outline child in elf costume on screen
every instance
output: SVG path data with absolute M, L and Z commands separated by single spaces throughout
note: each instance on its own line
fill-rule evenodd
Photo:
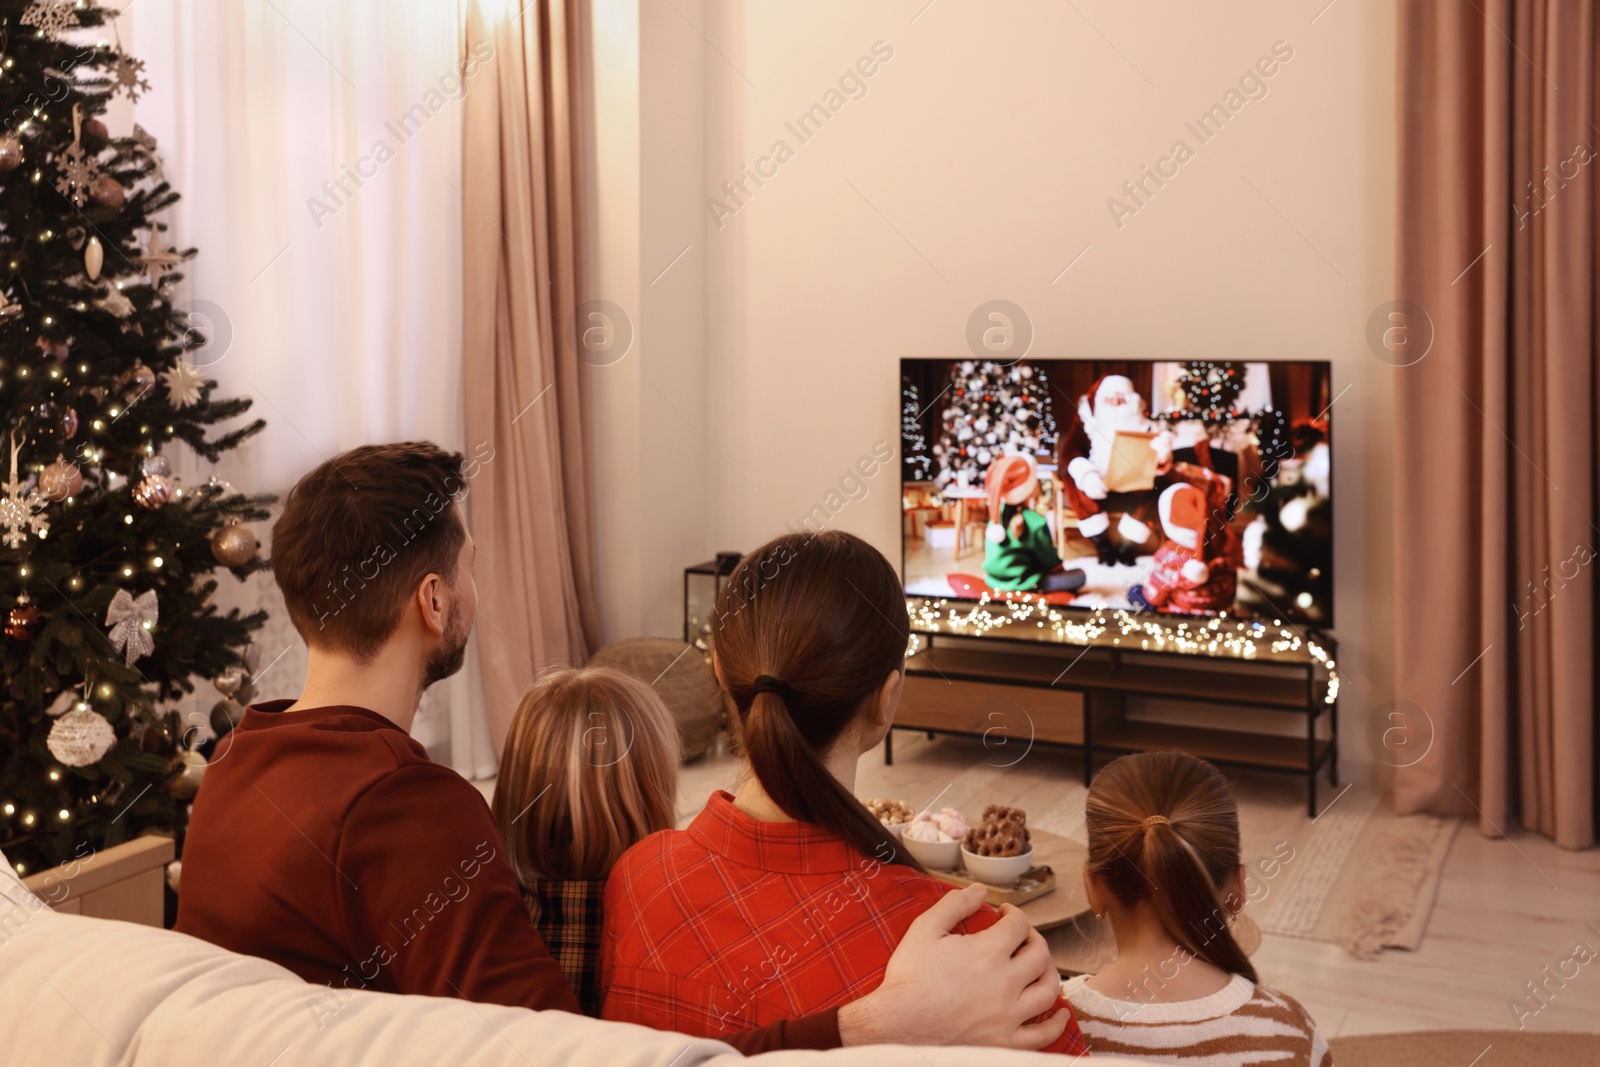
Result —
M 1156 551 L 1146 581 L 1129 589 L 1129 600 L 1136 608 L 1178 613 L 1212 613 L 1232 607 L 1237 591 L 1237 568 L 1243 563 L 1237 539 L 1224 522 L 1208 523 L 1208 502 L 1204 490 L 1186 482 L 1168 486 L 1159 497 L 1158 511 L 1166 539 Z
M 985 478 L 989 509 L 984 569 L 987 582 L 996 590 L 1047 593 L 1074 592 L 1085 584 L 1086 575 L 1081 569 L 1065 570 L 1055 548 L 1053 536 L 1046 518 L 1030 506 L 1039 494 L 1036 463 L 1030 455 L 1003 456 L 990 465 Z

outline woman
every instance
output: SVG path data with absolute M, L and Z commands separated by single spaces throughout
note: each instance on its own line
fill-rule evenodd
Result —
M 718 791 L 686 830 L 654 834 L 622 856 L 607 887 L 602 964 L 603 1016 L 701 1036 L 717 1036 L 846 1003 L 874 990 L 908 925 L 950 888 L 925 874 L 853 795 L 857 759 L 883 741 L 900 697 L 910 625 L 896 571 L 881 554 L 851 534 L 829 532 L 778 537 L 742 560 L 720 595 L 711 631 L 718 679 L 730 703 L 747 766 L 735 794 Z M 1082 1037 L 1072 1023 L 1051 1050 L 1082 1051 Z M 967 922 L 966 933 L 993 924 L 997 914 L 986 909 Z
M 652 833 L 674 825 L 679 739 L 671 714 L 652 687 L 609 668 L 555 670 L 540 677 L 522 699 L 507 735 L 493 802 L 493 813 L 533 922 L 589 1016 L 598 1015 L 600 995 L 598 963 L 605 881 L 622 852 Z
M 1254 967 L 1233 937 L 1228 924 L 1244 901 L 1237 807 L 1226 781 L 1212 764 L 1181 752 L 1159 752 L 1121 757 L 1096 775 L 1086 803 L 1088 850 L 1084 875 L 1090 905 L 1098 916 L 1110 921 L 1119 952 L 1115 962 L 1096 975 L 1074 977 L 1063 986 L 1093 1052 L 1163 1063 L 1226 1063 L 1243 1067 L 1260 1064 L 1332 1067 L 1328 1045 L 1304 1007 L 1292 997 L 1259 987 Z

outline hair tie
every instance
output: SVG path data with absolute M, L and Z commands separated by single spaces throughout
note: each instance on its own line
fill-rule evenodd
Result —
M 777 695 L 787 703 L 792 698 L 792 692 L 788 683 L 774 676 L 762 674 L 756 677 L 752 685 L 753 694 L 770 693 Z
M 1142 823 L 1142 829 L 1147 830 L 1152 826 L 1158 824 L 1171 825 L 1169 819 L 1163 815 L 1156 814 L 1146 817 Z

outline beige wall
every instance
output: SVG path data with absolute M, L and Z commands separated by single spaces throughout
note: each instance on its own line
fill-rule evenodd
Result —
M 722 548 L 749 548 L 808 511 L 877 440 L 897 442 L 899 357 L 962 355 L 967 317 L 980 302 L 999 297 L 1020 304 L 1033 320 L 1035 357 L 1326 359 L 1334 364 L 1336 407 L 1337 605 L 1345 688 L 1345 764 L 1354 772 L 1368 759 L 1362 723 L 1393 691 L 1390 502 L 1390 373 L 1365 346 L 1370 311 L 1392 296 L 1394 84 L 1392 11 L 1385 4 L 1237 2 L 1200 7 L 1057 0 L 762 3 L 594 0 L 638 13 L 635 99 L 640 188 L 597 198 L 602 219 L 637 215 L 625 280 L 641 309 L 634 368 L 599 379 L 598 469 L 607 636 L 676 632 L 681 568 Z M 897 479 L 891 467 L 834 521 L 898 555 Z M 1186 129 L 1281 40 L 1294 54 L 1208 144 Z M 787 128 L 881 40 L 894 53 L 808 142 Z M 1106 203 L 1182 138 L 1198 151 L 1135 214 L 1114 222 Z M 719 226 L 706 200 L 737 206 L 721 189 L 781 139 L 794 155 Z M 624 58 L 596 54 L 597 85 L 629 77 Z M 686 243 L 693 248 L 654 286 L 650 281 Z

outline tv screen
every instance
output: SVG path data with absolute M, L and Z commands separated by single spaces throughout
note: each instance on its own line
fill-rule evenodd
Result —
M 904 359 L 902 365 L 903 576 L 907 594 L 965 600 L 1034 598 L 1068 608 L 1115 608 L 1197 617 L 1224 613 L 1330 627 L 1333 621 L 1332 589 L 1331 376 L 1328 362 L 1045 360 Z

